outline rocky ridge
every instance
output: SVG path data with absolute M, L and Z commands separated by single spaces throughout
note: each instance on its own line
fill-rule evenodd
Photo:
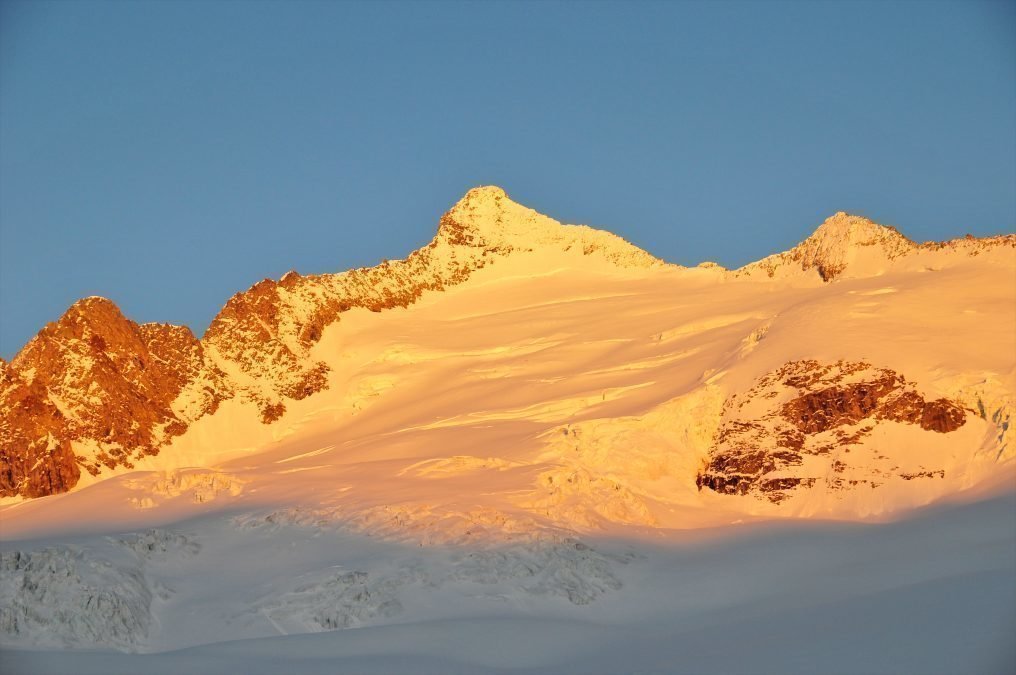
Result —
M 79 466 L 96 475 L 103 467 L 130 466 L 132 461 L 155 452 L 168 439 L 185 431 L 188 421 L 215 411 L 219 403 L 232 395 L 224 374 L 205 358 L 201 344 L 186 327 L 157 324 L 140 325 L 125 318 L 113 302 L 93 296 L 77 302 L 58 321 L 46 326 L 4 369 L 0 405 L 4 412 L 0 433 L 0 493 L 4 495 L 40 496 L 70 489 L 80 477 Z M 192 400 L 188 410 L 176 410 L 173 405 L 182 396 Z
M 341 313 L 357 307 L 377 312 L 414 303 L 425 291 L 438 291 L 465 281 L 472 273 L 505 258 L 550 249 L 598 258 L 621 268 L 651 268 L 665 263 L 612 234 L 583 226 L 564 225 L 510 200 L 501 188 L 483 187 L 471 190 L 441 218 L 435 239 L 406 258 L 337 274 L 302 276 L 292 271 L 277 281 L 266 279 L 231 297 L 199 341 L 187 327 L 132 322 L 109 300 L 93 296 L 75 303 L 59 320 L 46 326 L 9 364 L 0 362 L 0 496 L 34 497 L 63 492 L 77 484 L 81 466 L 94 475 L 106 468 L 129 467 L 139 458 L 153 454 L 195 420 L 215 412 L 221 402 L 236 396 L 257 406 L 263 422 L 272 423 L 284 414 L 287 400 L 301 400 L 327 387 L 328 364 L 310 359 L 310 349 Z
M 232 297 L 211 324 L 202 341 L 218 365 L 232 374 L 242 396 L 258 404 L 264 422 L 274 421 L 285 411 L 285 399 L 301 399 L 325 388 L 329 365 L 309 360 L 310 349 L 342 312 L 358 307 L 377 312 L 414 303 L 425 291 L 438 291 L 465 281 L 472 273 L 509 256 L 553 249 L 601 258 L 620 268 L 651 268 L 665 264 L 613 234 L 582 226 L 566 226 L 510 200 L 501 188 L 485 187 L 472 190 L 442 217 L 435 239 L 403 260 L 386 261 L 377 266 L 329 275 L 302 276 L 290 271 L 278 282 L 267 279 Z

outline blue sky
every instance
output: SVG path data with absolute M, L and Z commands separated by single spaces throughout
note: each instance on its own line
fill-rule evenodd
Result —
M 692 265 L 707 258 L 733 267 L 793 245 L 837 209 L 861 213 L 920 240 L 1012 231 L 1016 222 L 1016 7 L 1013 2 L 424 3 L 87 2 L 0 3 L 0 355 L 6 358 L 80 296 L 110 296 L 133 320 L 187 323 L 199 334 L 230 295 L 267 276 L 338 271 L 404 255 L 431 238 L 439 216 L 471 186 L 498 183 L 516 200 L 559 219 L 608 228 L 669 261 Z

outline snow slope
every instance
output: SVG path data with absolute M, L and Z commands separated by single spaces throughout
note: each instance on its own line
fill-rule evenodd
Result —
M 154 455 L 81 481 L 73 491 L 33 500 L 9 499 L 0 509 L 0 657 L 26 672 L 304 671 L 464 671 L 509 668 L 585 671 L 992 672 L 1014 664 L 1012 599 L 1016 599 L 1016 465 L 1009 427 L 1016 391 L 1016 249 L 1003 239 L 921 247 L 864 219 L 836 215 L 796 250 L 737 271 L 669 266 L 591 229 L 566 237 L 528 210 L 505 222 L 502 192 L 474 205 L 483 250 L 498 250 L 497 263 L 472 266 L 467 280 L 419 294 L 408 306 L 347 308 L 304 349 L 300 364 L 325 363 L 320 391 L 286 403 L 277 420 L 265 424 L 263 401 L 238 395 L 222 401 Z M 60 650 L 81 648 L 147 653 L 131 656 L 108 651 L 69 656 Z
M 1016 623 L 1016 552 L 1012 529 L 1016 499 L 1006 497 L 935 507 L 915 517 L 887 524 L 810 524 L 727 527 L 662 539 L 592 539 L 596 552 L 583 559 L 519 544 L 477 560 L 476 553 L 441 547 L 405 546 L 310 523 L 236 528 L 228 518 L 213 516 L 174 525 L 171 534 L 18 543 L 22 548 L 75 547 L 94 562 L 132 558 L 154 593 L 148 627 L 135 626 L 134 654 L 111 650 L 119 633 L 95 619 L 93 626 L 110 630 L 100 649 L 67 651 L 89 634 L 78 626 L 52 624 L 13 646 L 10 634 L 0 655 L 0 668 L 11 673 L 329 673 L 625 672 L 848 673 L 1005 673 L 1016 665 L 1013 628 Z M 589 604 L 572 604 L 567 597 L 541 588 L 564 588 L 576 576 L 603 589 Z M 70 608 L 83 594 L 70 594 L 66 583 L 52 589 L 49 601 Z M 122 595 L 133 577 L 122 577 L 109 588 Z M 176 542 L 150 551 L 137 541 Z

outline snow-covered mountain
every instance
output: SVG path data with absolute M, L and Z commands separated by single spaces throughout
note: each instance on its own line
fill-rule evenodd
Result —
M 916 507 L 1012 489 L 1016 452 L 1010 430 L 1016 398 L 1016 235 L 921 244 L 863 218 L 837 213 L 798 246 L 737 270 L 669 265 L 610 233 L 557 222 L 513 202 L 499 187 L 474 188 L 441 218 L 434 240 L 405 259 L 336 274 L 265 280 L 232 297 L 199 340 L 186 327 L 133 323 L 105 298 L 82 299 L 0 367 L 0 482 L 4 581 L 0 586 L 0 635 L 10 646 L 93 647 L 156 651 L 224 640 L 470 616 L 468 607 L 526 609 L 555 597 L 565 605 L 540 616 L 581 617 L 572 612 L 626 586 L 649 554 L 630 538 L 670 542 L 682 532 L 724 532 L 734 523 L 897 520 Z M 219 568 L 226 565 L 244 585 L 232 585 Z M 44 609 L 46 587 L 62 609 Z M 206 623 L 186 619 L 207 611 Z M 110 611 L 90 615 L 96 602 Z
M 499 187 L 474 188 L 442 218 L 434 240 L 405 259 L 338 274 L 303 277 L 292 271 L 277 282 L 267 279 L 231 298 L 199 341 L 184 327 L 130 322 L 109 299 L 88 298 L 74 304 L 60 320 L 44 328 L 3 370 L 0 489 L 5 496 L 34 497 L 66 491 L 77 484 L 82 469 L 98 478 L 165 450 L 171 464 L 174 440 L 229 400 L 257 409 L 262 424 L 285 427 L 287 407 L 345 381 L 333 376 L 338 354 L 313 350 L 328 330 L 335 333 L 342 314 L 361 307 L 375 313 L 409 307 L 426 295 L 436 296 L 454 287 L 485 286 L 498 277 L 517 278 L 520 266 L 528 273 L 567 277 L 567 269 L 596 270 L 598 286 L 623 285 L 634 276 L 674 292 L 727 293 L 733 284 L 743 297 L 744 310 L 778 289 L 790 305 L 796 293 L 775 282 L 786 279 L 805 289 L 822 281 L 877 278 L 887 274 L 970 267 L 999 273 L 1001 283 L 1011 268 L 1016 235 L 917 246 L 893 229 L 842 212 L 831 217 L 800 245 L 733 272 L 707 267 L 692 272 L 668 265 L 611 234 L 580 226 L 566 226 L 515 203 Z M 798 404 L 852 409 L 847 417 L 822 427 L 790 422 L 797 428 L 746 444 L 745 431 L 776 415 L 774 410 L 728 420 L 730 401 L 739 394 L 775 396 L 777 392 L 719 386 L 725 401 L 698 423 L 717 438 L 697 485 L 725 493 L 744 493 L 750 482 L 735 477 L 767 478 L 754 487 L 771 490 L 778 499 L 787 493 L 770 486 L 799 486 L 801 479 L 784 470 L 801 464 L 802 439 L 869 419 L 909 423 L 942 435 L 965 425 L 968 415 L 985 417 L 984 404 L 1004 422 L 1009 414 L 1006 392 L 1001 390 L 986 404 L 957 389 L 939 404 L 926 404 L 915 389 L 908 396 L 910 416 L 890 415 L 875 410 L 890 387 L 834 387 L 834 379 L 819 377 L 841 359 L 865 356 L 845 349 L 833 361 L 816 362 L 804 344 L 780 368 L 813 373 L 826 387 L 798 398 Z M 670 332 L 693 334 L 711 330 L 712 313 L 705 307 L 691 327 L 675 316 Z M 920 421 L 927 405 L 950 406 L 951 423 L 930 426 Z M 736 353 L 744 360 L 772 323 L 762 322 L 747 335 Z M 779 448 L 785 458 L 747 460 L 760 441 L 763 448 Z M 857 445 L 870 431 L 839 429 L 846 446 Z M 944 468 L 933 462 L 900 471 L 938 476 Z M 871 377 L 884 379 L 895 364 L 891 358 L 865 368 L 883 369 Z M 478 301 L 495 310 L 497 294 Z M 736 438 L 736 458 L 722 446 Z M 962 371 L 962 362 L 948 365 Z
M 111 301 L 93 296 L 74 304 L 59 321 L 47 326 L 7 364 L 0 361 L 4 386 L 0 401 L 6 424 L 0 428 L 0 495 L 35 497 L 64 491 L 76 485 L 80 465 L 94 476 L 114 467 L 131 468 L 136 460 L 156 453 L 197 419 L 215 412 L 222 401 L 235 397 L 255 405 L 266 425 L 284 415 L 287 401 L 304 399 L 328 387 L 329 363 L 310 358 L 310 349 L 340 314 L 356 307 L 377 312 L 414 303 L 421 295 L 463 283 L 478 270 L 501 260 L 551 251 L 600 259 L 620 268 L 652 268 L 663 263 L 611 234 L 580 226 L 565 226 L 511 201 L 499 187 L 474 188 L 442 218 L 436 237 L 426 246 L 401 260 L 339 274 L 303 277 L 292 271 L 277 282 L 267 279 L 230 298 L 199 342 L 186 327 L 157 324 L 138 325 L 125 318 Z

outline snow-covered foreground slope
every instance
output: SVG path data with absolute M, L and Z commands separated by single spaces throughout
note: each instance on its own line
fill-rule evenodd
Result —
M 41 614 L 59 606 L 69 617 L 57 624 L 36 624 L 32 636 L 42 650 L 3 649 L 0 668 L 11 673 L 163 673 L 496 672 L 1006 673 L 1016 665 L 1013 629 L 1016 624 L 1016 546 L 1012 529 L 1016 499 L 1011 495 L 973 503 L 935 507 L 914 518 L 887 524 L 766 525 L 701 530 L 676 539 L 589 538 L 585 547 L 565 540 L 552 544 L 512 543 L 489 551 L 405 545 L 349 533 L 323 523 L 208 516 L 140 536 L 89 537 L 19 544 L 35 559 L 62 559 L 71 550 L 77 572 L 54 578 L 36 606 Z M 107 575 L 110 590 L 132 600 L 137 616 L 150 616 L 147 622 L 127 623 L 127 611 L 88 611 L 88 596 L 73 580 L 95 581 L 107 561 L 131 574 Z M 105 631 L 108 645 L 158 653 L 126 654 L 114 651 L 55 651 L 54 646 L 87 644 L 92 631 Z M 4 602 L 21 571 L 11 572 L 9 544 L 4 546 Z M 561 589 L 590 590 L 590 604 L 574 604 Z M 150 597 L 132 591 L 138 578 Z
M 1016 250 L 1008 239 L 921 246 L 870 222 L 838 213 L 799 247 L 735 272 L 664 265 L 632 246 L 591 230 L 570 230 L 507 201 L 500 190 L 457 205 L 434 246 L 393 265 L 410 276 L 407 306 L 337 305 L 351 276 L 282 281 L 262 298 L 257 288 L 235 297 L 216 339 L 187 347 L 196 362 L 215 359 L 214 406 L 189 418 L 157 451 L 82 477 L 69 492 L 31 500 L 12 497 L 0 509 L 0 643 L 14 671 L 437 671 L 519 668 L 591 671 L 997 672 L 1015 666 L 1016 449 L 1009 428 L 1016 396 Z M 37 451 L 61 416 L 39 403 L 38 428 L 21 427 Z M 173 412 L 188 409 L 188 384 L 172 387 L 146 374 Z M 264 323 L 266 352 L 222 337 Z M 450 271 L 446 286 L 413 284 L 414 265 Z M 15 402 L 42 401 L 32 385 L 15 383 L 3 391 Z M 108 363 L 102 372 L 133 405 L 139 400 Z M 310 373 L 315 387 L 292 398 L 290 379 Z M 66 342 L 94 362 L 87 330 Z M 302 324 L 323 307 L 336 310 L 329 320 Z M 125 335 L 138 329 L 111 312 Z

